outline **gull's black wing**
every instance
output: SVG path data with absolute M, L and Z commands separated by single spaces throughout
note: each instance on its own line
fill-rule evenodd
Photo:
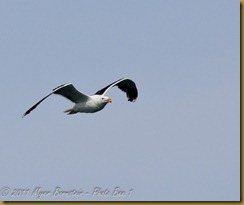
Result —
M 54 94 L 58 94 L 70 100 L 75 103 L 87 101 L 90 97 L 87 95 L 82 93 L 77 90 L 76 89 L 71 83 L 69 83 L 61 85 L 54 89 L 53 90 L 52 92 L 43 98 L 29 109 L 21 116 L 23 117 L 30 113 L 33 110 L 43 101 L 51 95 Z
M 61 95 L 62 96 L 66 98 L 75 103 L 87 101 L 90 97 L 87 95 L 80 92 L 70 83 L 66 84 L 56 87 L 58 88 L 53 89 L 53 91 L 52 93 Z
M 136 85 L 132 80 L 126 78 L 122 78 L 112 83 L 100 90 L 95 93 L 97 95 L 105 95 L 107 91 L 111 88 L 115 86 L 118 86 L 118 88 L 125 92 L 127 92 L 126 93 L 128 100 L 132 102 L 135 101 L 138 96 L 138 91 Z

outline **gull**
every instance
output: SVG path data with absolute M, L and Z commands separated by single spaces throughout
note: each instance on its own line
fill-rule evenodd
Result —
M 62 96 L 75 103 L 73 107 L 64 111 L 66 113 L 69 115 L 79 113 L 94 113 L 99 111 L 103 109 L 107 104 L 112 102 L 112 98 L 105 96 L 109 89 L 115 86 L 116 86 L 121 90 L 125 92 L 128 99 L 128 101 L 133 102 L 137 99 L 138 95 L 138 91 L 135 82 L 127 78 L 122 78 L 110 84 L 96 92 L 95 94 L 90 96 L 83 93 L 79 91 L 70 83 L 63 84 L 59 86 L 52 90 L 53 91 L 39 101 L 24 113 L 22 116 L 23 117 L 27 115 L 33 110 L 43 101 L 51 95 L 53 94 L 57 94 Z

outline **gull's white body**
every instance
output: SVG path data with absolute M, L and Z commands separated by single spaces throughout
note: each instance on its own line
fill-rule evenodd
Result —
M 70 112 L 70 114 L 79 113 L 77 112 L 84 113 L 93 113 L 101 110 L 105 107 L 108 102 L 112 102 L 112 99 L 105 96 L 95 95 L 89 97 L 91 98 L 84 102 L 79 102 L 74 105 L 73 108 L 67 110 L 64 112 Z

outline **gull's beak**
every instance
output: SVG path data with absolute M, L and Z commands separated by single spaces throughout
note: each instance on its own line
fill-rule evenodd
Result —
M 104 101 L 109 102 L 111 103 L 112 102 L 112 98 L 108 98 L 108 99 Z

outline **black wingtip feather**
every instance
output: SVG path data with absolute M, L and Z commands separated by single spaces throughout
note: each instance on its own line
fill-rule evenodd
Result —
M 129 79 L 126 79 L 122 81 L 117 84 L 117 85 L 122 91 L 126 92 L 126 93 L 128 100 L 128 101 L 132 102 L 136 100 L 138 96 L 138 91 L 136 85 L 133 81 Z

